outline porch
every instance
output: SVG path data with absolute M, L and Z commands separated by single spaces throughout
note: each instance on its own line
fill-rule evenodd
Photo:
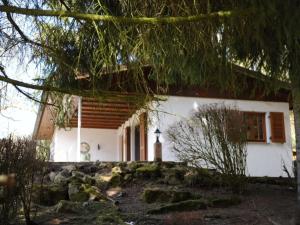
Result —
M 74 103 L 76 107 L 75 112 L 69 122 L 68 129 L 54 129 L 51 149 L 53 161 L 57 162 L 68 161 L 80 162 L 97 161 L 145 161 L 148 159 L 147 144 L 147 113 L 139 108 L 136 104 L 128 102 L 124 99 L 99 101 L 98 99 L 74 96 Z

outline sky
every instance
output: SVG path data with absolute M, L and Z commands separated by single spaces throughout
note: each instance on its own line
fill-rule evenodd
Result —
M 0 138 L 6 137 L 10 134 L 17 136 L 28 136 L 32 135 L 36 118 L 36 115 L 38 107 L 38 103 L 31 100 L 19 93 L 13 86 L 9 85 L 7 95 L 8 102 L 5 103 L 6 107 L 1 109 L 0 114 Z M 19 65 L 16 58 L 9 61 L 10 62 L 3 63 L 6 72 L 9 77 L 20 80 L 33 83 L 32 80 L 36 76 L 39 71 L 33 62 L 28 64 Z

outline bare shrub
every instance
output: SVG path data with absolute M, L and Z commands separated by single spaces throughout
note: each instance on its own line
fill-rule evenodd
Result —
M 0 214 L 1 224 L 5 225 L 10 223 L 16 216 L 18 210 L 22 207 L 26 223 L 27 224 L 32 224 L 30 216 L 31 208 L 31 203 L 33 183 L 38 175 L 42 174 L 45 166 L 44 159 L 41 155 L 37 154 L 37 149 L 36 142 L 29 138 L 14 138 L 10 135 L 8 138 L 0 140 L 0 173 L 4 177 L 9 177 L 13 176 L 15 181 L 12 185 L 7 185 L 4 181 L 1 187 L 2 193 L 0 193 Z
M 243 113 L 235 108 L 222 105 L 213 104 L 209 105 L 203 106 L 198 111 L 193 113 L 190 119 L 182 120 L 168 129 L 168 139 L 173 145 L 173 150 L 179 159 L 188 163 L 196 167 L 214 169 L 227 176 L 229 180 L 237 182 L 237 177 L 244 177 L 246 168 L 246 158 L 247 154 L 246 149 L 247 141 L 246 128 Z

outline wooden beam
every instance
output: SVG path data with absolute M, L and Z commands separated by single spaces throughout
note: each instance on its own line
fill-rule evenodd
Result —
M 109 115 L 107 116 L 112 115 L 127 116 L 128 116 L 128 118 L 134 113 L 122 112 L 85 112 L 81 115 L 85 116 L 94 115 L 107 115 L 105 116 Z
M 83 120 L 81 121 L 105 121 L 103 122 L 108 121 L 115 121 L 122 122 L 125 120 L 121 118 L 122 119 L 118 118 L 112 118 L 108 117 L 104 118 L 95 118 L 85 117 L 81 119 Z M 74 117 L 69 121 L 77 121 L 76 119 L 78 118 Z
M 136 110 L 128 108 L 104 108 L 96 107 L 98 108 L 89 107 L 91 108 L 87 107 L 82 107 L 82 111 L 83 113 L 86 112 L 116 112 L 114 111 L 123 112 L 135 112 Z
M 114 129 L 114 130 L 118 129 L 119 126 L 101 126 L 103 125 L 99 126 L 85 125 L 83 123 L 82 128 L 100 129 Z M 76 126 L 72 126 L 70 125 L 71 128 L 76 128 Z
M 127 120 L 128 118 L 127 114 L 126 116 L 118 115 L 107 115 L 99 114 L 101 115 L 97 114 L 93 114 L 91 115 L 82 115 L 83 120 L 84 119 L 86 118 L 95 119 L 108 119 L 106 118 L 114 119 Z M 75 116 L 71 119 L 75 118 L 74 119 L 78 117 L 76 116 Z
M 137 108 L 137 105 L 133 104 L 130 104 L 126 102 L 116 102 L 118 103 L 114 102 L 107 103 L 101 102 L 83 102 L 82 105 L 85 106 L 103 107 L 108 107 L 106 106 L 111 107 L 111 106 L 116 107 L 120 107 Z

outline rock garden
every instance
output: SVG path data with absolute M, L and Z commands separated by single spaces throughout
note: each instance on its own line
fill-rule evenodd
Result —
M 95 163 L 50 163 L 45 176 L 33 186 L 33 203 L 32 217 L 34 222 L 41 225 L 52 224 L 93 224 L 97 225 L 148 224 L 260 224 L 273 224 L 269 221 L 287 221 L 292 219 L 294 204 L 293 200 L 294 194 L 293 184 L 288 179 L 275 179 L 260 178 L 248 180 L 248 186 L 243 193 L 233 191 L 228 183 L 228 179 L 212 171 L 189 167 L 182 163 L 166 162 L 161 163 L 149 162 L 109 163 L 97 162 Z M 282 213 L 274 214 L 276 207 L 283 208 Z M 271 205 L 268 209 L 264 208 L 267 204 Z

